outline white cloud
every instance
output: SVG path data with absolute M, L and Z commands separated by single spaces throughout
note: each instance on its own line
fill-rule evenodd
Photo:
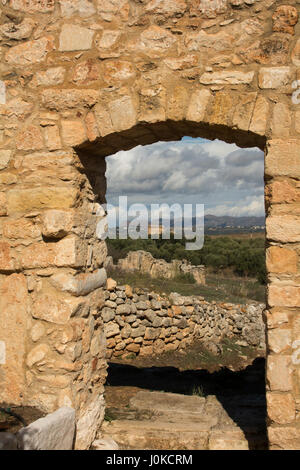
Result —
M 186 138 L 179 142 L 160 142 L 147 146 L 138 146 L 127 152 L 123 151 L 107 158 L 107 182 L 108 190 L 107 197 L 108 201 L 116 201 L 118 195 L 127 195 L 130 203 L 135 202 L 146 203 L 199 202 L 207 205 L 211 213 L 218 215 L 264 215 L 263 198 L 263 171 L 264 163 L 263 152 L 256 148 L 248 149 L 241 149 L 234 144 L 229 144 L 217 140 L 213 141 Z
M 215 206 L 214 208 L 205 210 L 205 213 L 214 215 L 219 216 L 227 215 L 236 217 L 247 216 L 261 216 L 264 212 L 264 197 L 262 196 L 252 197 L 248 197 L 244 200 L 239 202 L 234 205 L 231 203 Z

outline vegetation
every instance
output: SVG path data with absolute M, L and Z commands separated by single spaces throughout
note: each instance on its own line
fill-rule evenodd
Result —
M 203 296 L 207 301 L 211 301 L 237 303 L 245 304 L 251 301 L 265 302 L 265 287 L 254 279 L 249 279 L 238 277 L 232 275 L 209 273 L 206 277 L 206 285 L 198 285 L 187 280 L 183 281 L 182 279 L 151 278 L 149 275 L 138 272 L 123 272 L 116 270 L 109 273 L 120 285 L 128 284 L 133 287 L 146 288 L 162 294 L 169 294 L 172 292 L 177 292 L 182 295 L 188 296 L 193 295 Z
M 155 258 L 164 259 L 169 262 L 174 259 L 186 259 L 194 265 L 199 265 L 203 264 L 210 269 L 213 274 L 218 274 L 226 272 L 244 278 L 254 278 L 261 284 L 266 284 L 265 251 L 265 243 L 264 238 L 229 237 L 227 236 L 216 237 L 206 236 L 203 248 L 201 250 L 189 251 L 185 250 L 185 240 L 176 240 L 173 238 L 170 240 L 157 239 L 159 240 L 144 239 L 134 240 L 108 240 L 109 254 L 113 257 L 115 262 L 120 258 L 124 258 L 129 251 L 142 250 L 150 252 Z

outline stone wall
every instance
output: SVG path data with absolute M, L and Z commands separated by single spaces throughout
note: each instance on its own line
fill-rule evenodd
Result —
M 106 365 L 103 326 L 98 314 L 103 302 L 101 284 L 95 280 L 106 258 L 106 245 L 98 240 L 97 222 L 105 215 L 101 206 L 106 200 L 105 157 L 119 151 L 159 141 L 173 141 L 185 136 L 220 139 L 245 147 L 259 147 L 265 150 L 265 175 L 268 288 L 268 321 L 267 394 L 270 448 L 300 448 L 300 273 L 299 269 L 300 241 L 300 126 L 299 89 L 300 45 L 299 0 L 219 0 L 1 0 L 0 19 L 0 383 L 0 401 L 39 405 L 49 412 L 66 403 L 71 403 L 76 411 L 77 429 L 77 447 L 88 446 L 103 417 L 103 395 Z M 91 275 L 90 289 L 81 289 L 82 279 Z M 59 276 L 67 276 L 68 282 L 59 283 Z
M 117 286 L 114 280 L 108 279 L 108 288 L 105 292 L 105 303 L 101 313 L 107 340 L 107 359 L 121 359 L 130 356 L 150 356 L 178 350 L 183 350 L 195 342 L 203 344 L 207 349 L 216 354 L 220 351 L 220 342 L 225 338 L 233 339 L 243 345 L 253 346 L 264 351 L 265 347 L 265 327 L 262 315 L 265 305 L 261 304 L 237 305 L 226 303 L 207 302 L 202 297 L 192 296 L 188 297 L 173 293 L 168 296 L 159 295 L 146 289 L 132 288 L 128 285 L 124 286 Z
M 162 259 L 156 259 L 148 252 L 141 250 L 129 251 L 125 259 L 119 259 L 117 265 L 114 265 L 111 258 L 106 261 L 107 268 L 115 269 L 119 269 L 126 272 L 131 271 L 138 271 L 149 275 L 154 278 L 166 278 L 171 279 L 180 274 L 190 274 L 195 280 L 196 284 L 205 284 L 205 268 L 203 265 L 195 266 L 185 260 L 173 260 L 169 263 Z

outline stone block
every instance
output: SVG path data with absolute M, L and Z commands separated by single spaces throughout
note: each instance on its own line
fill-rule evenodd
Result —
M 57 210 L 53 209 L 51 210 L 47 210 L 43 212 L 41 220 L 42 222 L 42 233 L 44 237 L 58 239 L 62 238 L 68 234 L 72 230 L 73 224 L 73 213 L 69 211 Z
M 288 424 L 294 421 L 296 416 L 295 401 L 293 395 L 288 393 L 267 392 L 267 410 L 269 419 L 277 424 Z
M 66 273 L 59 273 L 52 276 L 50 280 L 53 286 L 62 291 L 71 293 L 76 296 L 84 296 L 106 284 L 106 272 L 103 268 L 98 270 L 93 273 L 84 273 L 77 276 L 76 277 L 70 274 Z
M 73 446 L 75 431 L 75 410 L 68 407 L 62 407 L 53 413 L 49 414 L 45 417 L 39 419 L 28 426 L 20 430 L 17 435 L 19 447 L 24 450 L 72 450 Z
M 298 257 L 297 253 L 294 250 L 278 246 L 272 246 L 267 249 L 266 254 L 266 263 L 268 272 L 273 273 L 297 273 Z
M 0 335 L 0 339 L 4 344 L 5 354 L 2 358 L 1 372 L 5 379 L 4 387 L 1 385 L 0 396 L 0 402 L 4 401 L 8 403 L 18 404 L 22 403 L 25 390 L 25 372 L 24 368 L 25 352 L 25 346 L 27 333 L 28 311 L 29 303 L 26 278 L 21 274 L 12 274 L 4 279 L 0 285 L 0 322 L 1 326 Z
M 10 0 L 10 7 L 14 9 L 14 10 L 18 10 L 23 11 L 27 13 L 48 13 L 53 11 L 54 9 L 55 4 L 55 0 Z
M 66 146 L 74 147 L 79 145 L 85 142 L 87 138 L 86 130 L 82 121 L 78 120 L 64 120 L 61 122 L 62 130 L 62 135 L 63 141 Z
M 12 189 L 7 192 L 7 207 L 9 215 L 14 215 L 12 214 L 30 212 L 34 210 L 40 210 L 45 208 L 50 209 L 61 209 L 62 207 L 67 209 L 72 207 L 75 203 L 78 192 L 75 187 L 65 185 L 67 186 L 50 187 L 44 186 L 28 189 Z
M 71 109 L 79 107 L 89 108 L 96 104 L 99 98 L 99 91 L 94 89 L 75 89 L 77 88 L 69 89 L 57 89 L 52 88 L 41 91 L 42 104 L 47 108 L 51 110 L 59 111 L 63 111 L 67 109 Z
M 36 40 L 30 41 L 11 47 L 6 54 L 5 58 L 8 63 L 15 66 L 19 67 L 30 66 L 33 64 L 39 63 L 45 60 L 47 56 L 47 54 L 55 48 L 54 44 L 54 40 L 53 36 L 48 36 Z
M 281 284 L 277 283 L 272 284 L 268 286 L 268 302 L 271 307 L 275 306 L 278 307 L 300 307 L 300 286 L 287 285 L 282 282 Z
M 0 170 L 5 169 L 8 165 L 11 157 L 12 151 L 10 150 L 0 150 Z
M 275 215 L 273 216 L 268 216 L 266 220 L 266 232 L 268 240 L 270 240 L 284 243 L 295 242 L 300 242 L 300 218 L 292 215 Z
M 92 29 L 86 28 L 78 25 L 72 24 L 63 24 L 59 39 L 59 51 L 79 51 L 91 49 L 93 40 L 94 32 Z
M 290 67 L 262 67 L 259 72 L 259 78 L 258 76 L 259 86 L 262 89 L 277 89 L 283 86 L 290 85 L 292 82 L 292 72 Z
M 291 357 L 286 355 L 270 355 L 267 360 L 267 381 L 272 392 L 275 391 L 284 392 L 292 390 L 292 378 Z
M 269 105 L 268 101 L 264 96 L 260 95 L 257 99 L 254 109 L 250 125 L 249 130 L 260 135 L 264 135 L 266 131 L 267 122 L 269 110 Z
M 270 450 L 300 450 L 300 430 L 298 426 L 274 426 L 276 425 L 268 427 L 269 446 Z
M 76 424 L 76 431 L 75 450 L 82 450 L 89 449 L 94 440 L 97 433 L 102 423 L 104 418 L 105 408 L 105 403 L 103 395 L 96 395 L 93 401 L 81 411 L 79 418 Z
M 201 122 L 204 118 L 207 107 L 211 97 L 212 96 L 209 90 L 205 89 L 201 89 L 203 90 L 198 90 L 193 93 L 191 97 L 190 103 L 188 109 L 186 119 L 192 121 Z
M 219 85 L 234 84 L 232 85 L 243 84 L 249 84 L 253 81 L 254 75 L 254 71 L 246 72 L 239 71 L 233 70 L 230 71 L 226 70 L 227 71 L 212 72 L 208 72 L 203 74 L 200 79 L 200 83 L 207 85 L 211 85 L 215 84 Z
M 22 130 L 17 134 L 16 141 L 16 146 L 18 150 L 22 150 L 26 151 L 31 150 L 40 150 L 44 148 L 44 143 L 43 138 L 40 127 L 33 125 L 29 125 Z
M 106 437 L 107 438 L 98 439 L 93 442 L 91 449 L 94 450 L 106 451 L 111 450 L 119 450 L 119 446 L 118 445 L 112 438 Z
M 265 162 L 265 171 L 268 176 L 283 176 L 300 177 L 300 139 L 274 139 L 268 141 Z
M 124 96 L 121 98 L 113 101 L 109 103 L 109 108 L 111 119 L 112 124 L 115 131 L 121 131 L 129 129 L 135 125 L 137 120 L 136 111 L 134 105 L 130 96 Z

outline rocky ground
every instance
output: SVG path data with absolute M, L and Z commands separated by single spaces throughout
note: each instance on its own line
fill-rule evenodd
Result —
M 11 406 L 6 403 L 0 403 L 0 432 L 8 432 L 15 433 L 20 430 L 24 426 L 26 426 L 40 418 L 46 414 L 34 407 L 24 406 Z
M 222 352 L 217 357 L 200 347 L 188 353 L 161 357 L 157 360 L 148 358 L 130 363 L 110 363 L 106 391 L 107 408 L 102 437 L 110 436 L 117 442 L 121 449 L 166 449 L 175 450 L 186 449 L 190 450 L 205 449 L 265 449 L 267 445 L 265 420 L 266 414 L 265 389 L 265 362 L 258 352 L 253 349 L 227 343 L 223 345 Z

